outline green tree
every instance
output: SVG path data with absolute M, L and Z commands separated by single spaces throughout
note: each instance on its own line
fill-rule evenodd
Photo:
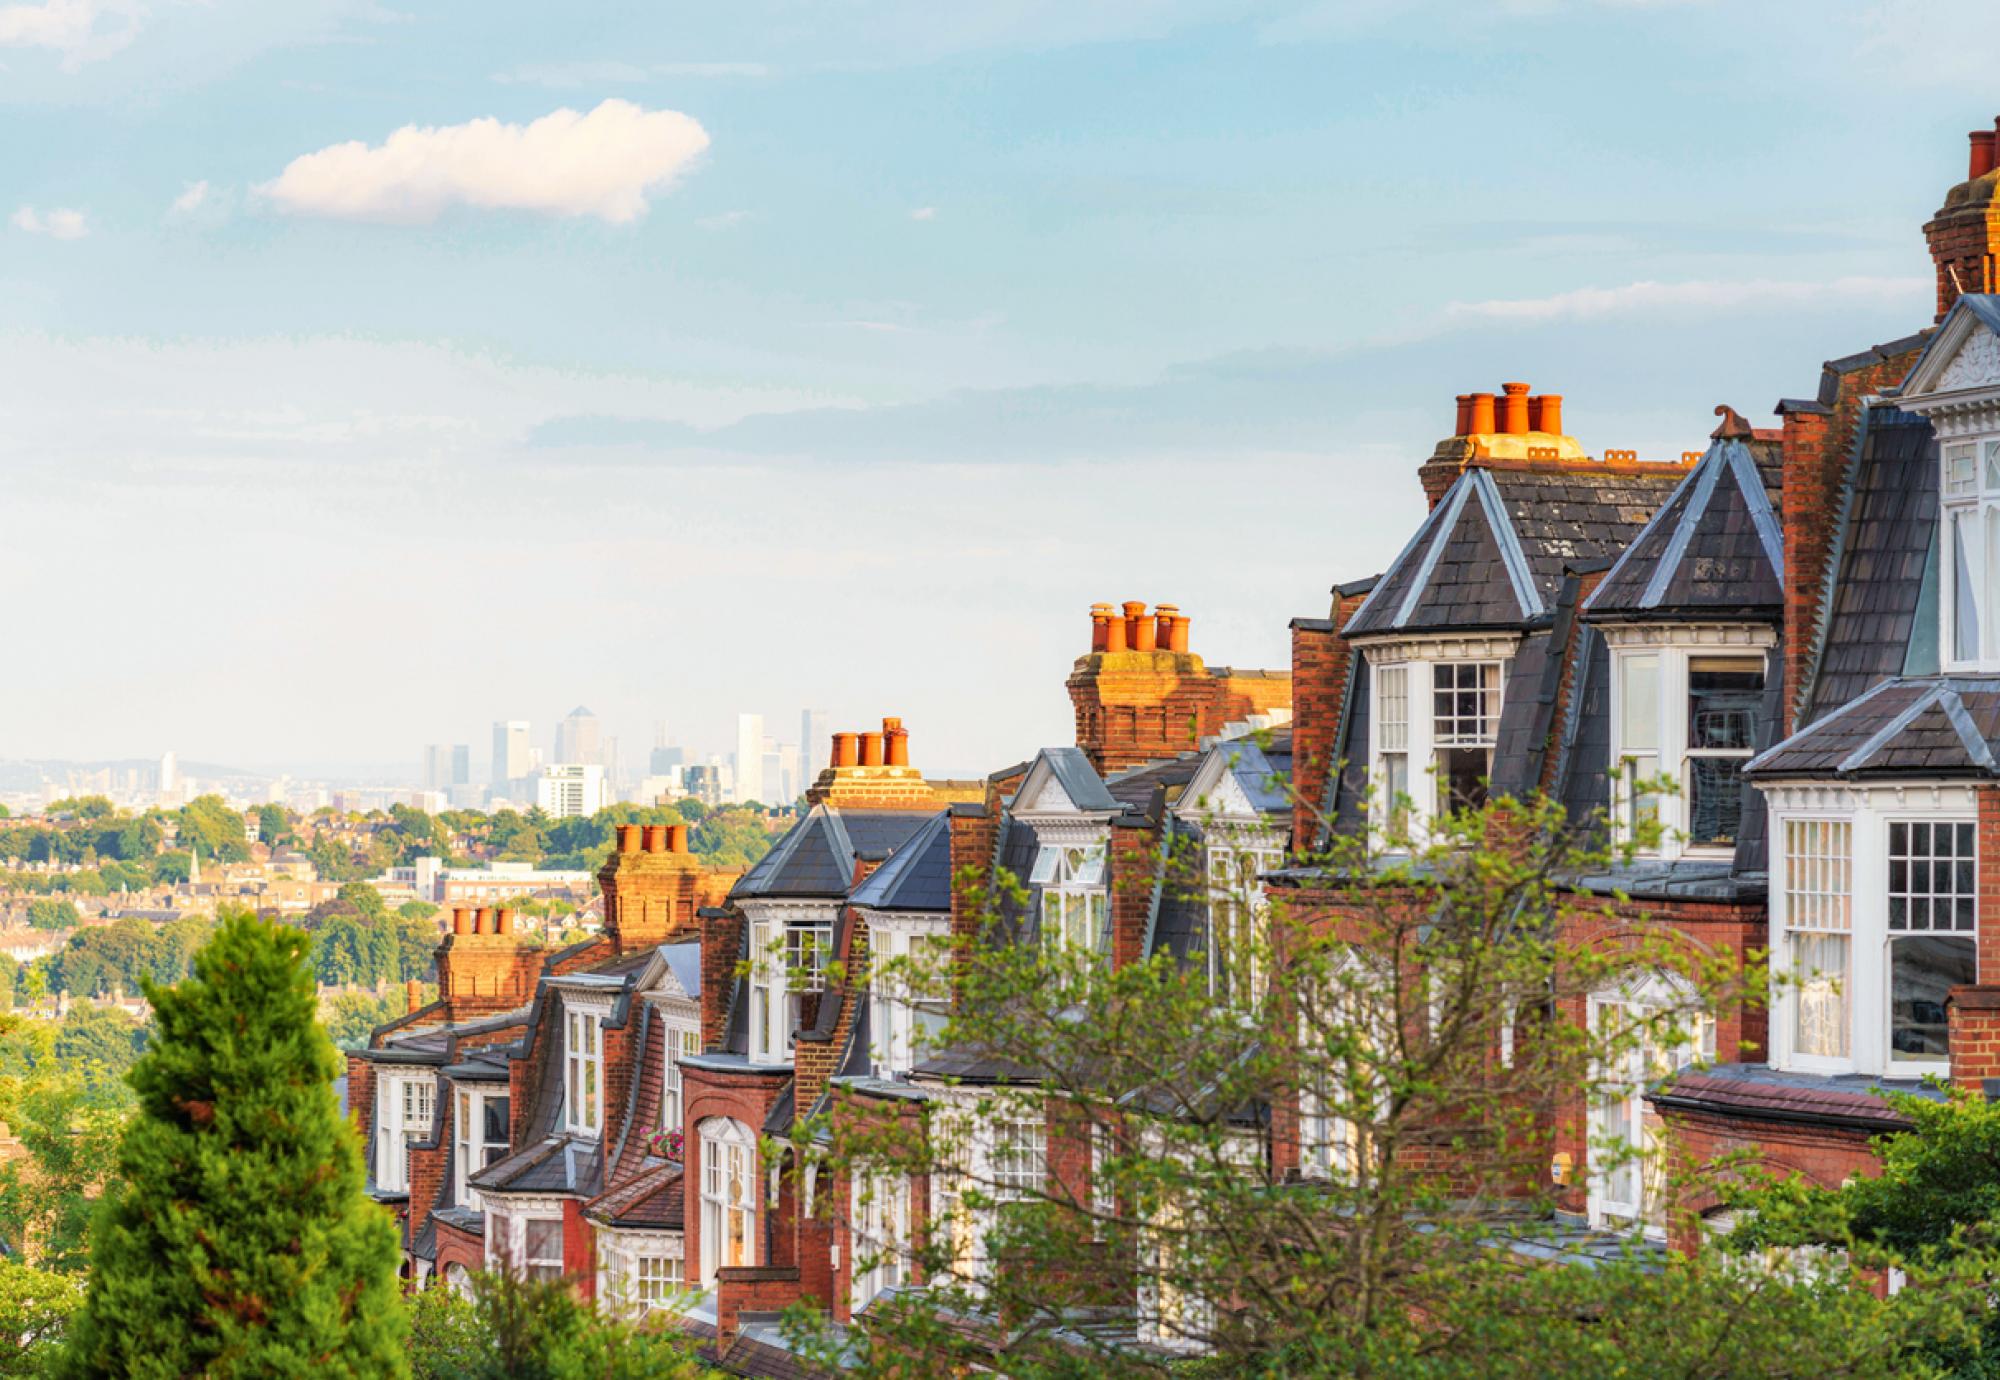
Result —
M 72 1329 L 66 1371 L 77 1376 L 287 1375 L 396 1376 L 407 1374 L 406 1317 L 397 1292 L 397 1229 L 365 1193 L 361 1146 L 341 1115 L 331 1082 L 342 1066 L 314 1017 L 315 995 L 303 933 L 238 914 L 222 922 L 188 980 L 170 989 L 148 986 L 158 1034 L 130 1078 L 140 1105 L 118 1157 L 124 1184 L 107 1194 L 95 1228 L 89 1296 Z
M 192 854 L 187 851 L 167 851 L 154 857 L 151 862 L 151 876 L 155 884 L 178 885 L 186 883 L 190 879 L 192 868 Z
M 87 821 L 106 817 L 114 813 L 115 807 L 110 799 L 101 795 L 87 795 L 57 800 L 48 806 L 47 813 L 52 816 L 70 816 Z
M 80 915 L 72 902 L 42 898 L 30 902 L 27 908 L 27 920 L 30 927 L 47 930 L 70 929 L 78 924 Z
M 150 923 L 133 917 L 109 925 L 84 929 L 73 935 L 63 949 L 44 960 L 51 988 L 82 998 L 112 994 L 114 990 L 129 994 L 139 991 L 143 980 L 157 971 L 161 956 L 161 939 Z
M 204 795 L 184 806 L 178 813 L 178 842 L 181 847 L 197 851 L 203 859 L 224 862 L 240 862 L 250 857 L 247 836 L 241 816 L 229 808 L 220 796 Z
M 429 921 L 441 910 L 438 905 L 417 899 L 413 899 L 402 903 L 396 909 L 396 914 L 403 919 L 418 921 Z
M 275 803 L 268 803 L 257 807 L 260 842 L 274 849 L 292 837 L 289 814 L 283 806 Z
M 0 1259 L 0 1336 L 12 1340 L 12 1347 L 0 1347 L 0 1376 L 10 1380 L 41 1380 L 56 1373 L 65 1326 L 84 1298 L 84 1287 L 79 1277 L 34 1268 L 12 1260 Z
M 341 887 L 337 895 L 337 901 L 369 920 L 379 920 L 387 914 L 387 907 L 380 894 L 373 886 L 364 882 L 349 882 Z
M 474 1275 L 472 1300 L 440 1286 L 424 1290 L 412 1299 L 411 1369 L 416 1380 L 690 1380 L 709 1373 L 694 1359 L 692 1338 L 673 1329 L 646 1328 L 601 1314 L 563 1282 L 530 1281 L 502 1274 Z

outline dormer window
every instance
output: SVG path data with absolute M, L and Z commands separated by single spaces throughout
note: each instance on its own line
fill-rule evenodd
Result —
M 460 1206 L 478 1210 L 481 1206 L 480 1196 L 468 1181 L 507 1154 L 509 1142 L 509 1095 L 505 1091 L 463 1087 L 458 1090 L 454 1115 L 455 1144 L 454 1157 L 455 1190 L 454 1201 Z
M 376 1188 L 382 1192 L 406 1192 L 409 1186 L 408 1163 L 409 1147 L 431 1136 L 436 1083 L 435 1074 L 425 1073 L 384 1077 L 381 1081 L 376 1120 Z
M 1105 880 L 1106 853 L 1101 845 L 1044 845 L 1038 854 L 1030 881 L 1041 888 L 1041 934 L 1044 943 L 1094 954 L 1102 952 L 1109 895 Z
M 751 1009 L 750 1016 L 751 1058 L 760 1062 L 781 1062 L 790 1057 L 806 996 L 825 989 L 833 950 L 833 924 L 830 914 L 817 911 L 810 915 L 784 916 L 767 915 L 753 920 L 750 986 Z
M 1447 812 L 1483 807 L 1492 770 L 1503 698 L 1504 672 L 1500 659 L 1385 660 L 1373 668 L 1373 701 L 1376 718 L 1376 741 L 1371 776 L 1376 827 L 1392 832 L 1419 826 Z
M 1766 679 L 1765 652 L 1754 644 L 1771 640 L 1769 628 L 1746 626 L 1687 631 L 1678 643 L 1663 642 L 1664 630 L 1646 630 L 1646 640 L 1617 649 L 1613 662 L 1613 741 L 1610 762 L 1621 773 L 1614 809 L 1618 831 L 1629 839 L 1648 821 L 1658 821 L 1663 836 L 1657 848 L 1663 856 L 1723 855 L 1734 849 L 1743 804 L 1742 768 L 1755 751 L 1757 722 Z M 1665 776 L 1678 782 L 1678 793 L 1664 795 L 1640 788 Z M 1611 629 L 1614 643 L 1641 635 L 1633 629 Z
M 602 1125 L 602 1012 L 568 1005 L 565 1009 L 565 1128 L 571 1133 L 588 1136 L 599 1136 Z
M 1945 598 L 1940 601 L 1946 657 L 1954 670 L 2000 664 L 2000 437 L 1949 441 L 1942 446 L 1941 568 L 1949 578 Z

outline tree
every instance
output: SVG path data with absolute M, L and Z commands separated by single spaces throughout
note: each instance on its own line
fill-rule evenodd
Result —
M 130 1076 L 140 1105 L 118 1157 L 124 1184 L 107 1195 L 95 1227 L 89 1296 L 72 1329 L 67 1371 L 74 1376 L 275 1375 L 398 1376 L 408 1373 L 403 1344 L 407 1321 L 398 1299 L 396 1228 L 366 1195 L 360 1145 L 339 1111 L 332 1081 L 342 1065 L 314 1018 L 315 996 L 303 933 L 247 916 L 233 914 L 196 958 L 193 976 L 173 988 L 146 987 L 158 1024 L 153 1044 Z
M 440 910 L 439 905 L 416 899 L 402 902 L 396 909 L 396 914 L 403 919 L 417 921 L 430 921 Z
M 25 1153 L 0 1164 L 0 1237 L 29 1264 L 66 1273 L 83 1270 L 88 1259 L 90 1221 L 125 1123 L 122 1106 L 108 1105 L 104 1091 L 92 1089 L 82 1077 L 43 1061 L 25 1073 L 0 1077 L 0 1115 L 13 1129 Z
M 15 1261 L 0 1259 L 0 1336 L 14 1340 L 13 1348 L 0 1348 L 0 1376 L 12 1380 L 39 1380 L 55 1373 L 65 1326 L 83 1300 L 83 1282 L 76 1276 L 40 1270 Z
M 223 862 L 240 862 L 250 857 L 247 836 L 241 816 L 229 808 L 220 796 L 204 795 L 184 806 L 178 813 L 178 842 L 181 847 L 197 851 L 205 859 Z
M 53 930 L 74 928 L 79 922 L 80 915 L 72 902 L 42 898 L 30 902 L 27 908 L 27 921 L 30 926 L 38 929 Z
M 600 1314 L 564 1283 L 533 1281 L 498 1273 L 475 1275 L 470 1301 L 450 1289 L 433 1286 L 412 1297 L 411 1357 L 414 1380 L 632 1380 L 693 1380 L 708 1373 L 694 1358 L 692 1338 L 673 1329 L 649 1329 Z
M 260 842 L 274 849 L 292 837 L 289 815 L 283 806 L 275 803 L 268 803 L 257 807 Z
M 1271 902 L 1269 931 L 1215 935 L 1214 971 L 1272 977 L 1210 987 L 1211 964 L 1164 952 L 1108 970 L 1097 951 L 1037 932 L 1030 891 L 1006 875 L 958 879 L 977 902 L 975 932 L 933 964 L 888 960 L 872 980 L 953 1000 L 940 1044 L 975 1056 L 987 1079 L 939 1085 L 926 1102 L 869 1102 L 845 1093 L 774 1147 L 796 1180 L 854 1184 L 858 1201 L 929 1179 L 944 1205 L 922 1239 L 854 1244 L 857 1277 L 895 1252 L 898 1278 L 921 1275 L 926 1287 L 878 1297 L 859 1332 L 833 1343 L 796 1318 L 797 1337 L 824 1362 L 880 1377 L 989 1368 L 1011 1376 L 1160 1376 L 1196 1363 L 1195 1374 L 1465 1377 L 1661 1375 L 1665 1377 L 1923 1375 L 1934 1349 L 1963 1343 L 1987 1315 L 2000 1253 L 1976 1242 L 1952 1262 L 1909 1259 L 1910 1287 L 1884 1300 L 1854 1271 L 1764 1270 L 1708 1244 L 1668 1267 L 1639 1249 L 1569 1266 L 1540 1263 L 1575 1255 L 1555 1217 L 1548 1171 L 1562 1109 L 1601 1095 L 1639 1050 L 1685 1048 L 1702 1013 L 1762 1000 L 1763 975 L 1638 932 L 1616 950 L 1594 943 L 1595 901 L 1572 893 L 1564 879 L 1604 870 L 1611 858 L 1551 803 L 1539 799 L 1447 814 L 1426 838 L 1340 840 L 1315 859 L 1331 903 L 1309 918 Z M 1622 1023 L 1570 1021 L 1590 992 L 1660 969 L 1679 974 L 1678 994 Z M 1202 851 L 1183 836 L 1164 862 L 1161 904 L 1214 906 Z M 1322 1159 L 1325 1177 L 1300 1183 L 1273 1164 L 1280 1115 L 1297 1110 L 1304 1153 Z M 1112 1325 L 1076 1325 L 1122 1312 L 1157 1349 L 1137 1348 Z M 820 1194 L 829 1212 L 848 1212 L 844 1194 Z M 1242 915 L 1260 898 L 1227 897 Z
M 104 818 L 115 812 L 115 807 L 110 799 L 102 795 L 88 795 L 53 801 L 45 812 L 52 816 L 70 816 L 86 821 Z
M 186 883 L 192 874 L 192 853 L 185 851 L 167 851 L 154 856 L 151 865 L 151 875 L 155 884 L 178 885 Z

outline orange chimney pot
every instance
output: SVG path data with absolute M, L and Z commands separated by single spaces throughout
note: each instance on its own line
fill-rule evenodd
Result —
M 452 911 L 452 933 L 461 935 L 470 932 L 471 912 L 468 908 L 455 907 Z
M 1126 628 L 1126 646 L 1133 650 L 1147 650 L 1150 644 L 1142 645 L 1139 628 L 1145 620 L 1146 604 L 1140 601 L 1125 601 L 1122 606 Z
M 1114 616 L 1112 606 L 1106 603 L 1098 603 L 1091 606 L 1092 632 L 1091 649 L 1093 653 L 1100 653 L 1107 650 L 1108 636 L 1108 626 Z
M 1173 620 L 1169 644 L 1169 651 L 1184 654 L 1189 652 L 1189 640 L 1190 618 L 1185 615 L 1176 615 Z
M 859 735 L 861 742 L 861 767 L 879 767 L 883 765 L 883 736 L 879 733 L 863 733 Z
M 859 760 L 855 733 L 840 732 L 833 735 L 834 747 L 833 767 L 838 768 L 850 768 L 858 765 Z
M 666 825 L 645 825 L 643 829 L 643 850 L 647 853 L 662 853 L 666 847 Z
M 1508 435 L 1524 435 L 1529 431 L 1528 400 L 1529 384 L 1517 382 L 1503 383 L 1505 394 L 1501 404 L 1501 430 Z
M 616 830 L 617 848 L 620 853 L 635 853 L 641 850 L 642 844 L 641 827 L 636 825 L 617 825 Z
M 504 907 L 498 909 L 495 914 L 495 932 L 500 935 L 512 935 L 514 928 L 514 923 L 516 912 L 513 908 Z
M 480 907 L 475 910 L 474 921 L 474 933 L 479 934 L 492 933 L 492 910 L 487 907 Z
M 1155 646 L 1160 649 L 1169 649 L 1171 645 L 1173 620 L 1178 611 L 1178 606 L 1170 604 L 1157 604 L 1155 608 Z
M 1128 636 L 1130 625 L 1127 620 L 1114 612 L 1107 618 L 1105 651 L 1109 653 L 1121 653 L 1128 650 L 1129 642 Z
M 1472 395 L 1455 395 L 1456 411 L 1454 436 L 1463 436 L 1469 433 L 1471 420 Z
M 1990 130 L 1979 130 L 1970 132 L 1969 179 L 1977 179 L 1992 171 L 1995 163 L 1996 133 Z
M 1531 429 L 1555 435 L 1563 435 L 1562 395 L 1544 394 L 1539 397 L 1539 419 Z
M 883 719 L 883 732 L 887 765 L 894 767 L 908 767 L 908 732 L 903 727 L 899 717 L 891 717 Z
M 668 852 L 683 854 L 689 853 L 689 827 L 685 825 L 668 826 Z
M 1488 393 L 1476 393 L 1470 396 L 1470 412 L 1469 429 L 1465 434 L 1478 435 L 1491 434 L 1496 431 L 1495 395 Z

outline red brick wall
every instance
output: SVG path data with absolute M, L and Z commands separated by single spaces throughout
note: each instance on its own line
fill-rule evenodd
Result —
M 740 911 L 730 909 L 726 911 L 712 910 L 702 918 L 701 980 L 701 1037 L 704 1050 L 718 1050 L 723 1044 L 730 1001 L 737 988 L 737 971 L 742 958 L 745 920 Z
M 1111 824 L 1109 849 L 1110 889 L 1109 902 L 1113 966 L 1119 968 L 1141 961 L 1158 862 L 1159 833 L 1151 826 L 1115 820 Z
M 1322 821 L 1350 658 L 1349 645 L 1338 633 L 1346 611 L 1336 596 L 1334 620 L 1293 619 L 1291 623 L 1294 704 L 1292 790 L 1294 796 L 1292 845 L 1297 851 L 1311 848 Z
M 460 1265 L 472 1274 L 485 1270 L 484 1237 L 462 1231 L 440 1220 L 436 1226 L 437 1253 L 435 1262 L 435 1278 L 441 1282 L 448 1267 L 454 1263 Z
M 1698 1242 L 1700 1216 L 1720 1204 L 1718 1190 L 1703 1185 L 1740 1172 L 1746 1166 L 1734 1161 L 1711 1176 L 1701 1172 L 1728 1157 L 1747 1156 L 1750 1165 L 1782 1178 L 1797 1173 L 1816 1186 L 1835 1189 L 1851 1175 L 1875 1176 L 1881 1169 L 1870 1146 L 1870 1132 L 1801 1123 L 1753 1120 L 1670 1108 L 1663 1110 L 1680 1162 L 1675 1178 L 1689 1186 L 1669 1227 L 1669 1244 L 1676 1250 L 1689 1253 Z
M 730 1117 L 746 1125 L 754 1136 L 758 1136 L 785 1082 L 783 1067 L 765 1073 L 727 1072 L 684 1065 L 682 1070 L 684 1114 L 685 1249 L 690 1280 L 699 1273 L 701 1218 L 699 1199 L 702 1180 L 701 1143 L 696 1127 L 709 1117 Z M 757 1247 L 760 1258 L 763 1253 L 764 1220 L 768 1212 L 761 1187 L 764 1165 L 760 1153 L 757 1166 L 759 1173 Z
M 726 1356 L 728 1347 L 738 1333 L 740 1313 L 780 1312 L 801 1298 L 801 1276 L 798 1267 L 753 1266 L 749 1267 L 727 1267 L 718 1271 L 717 1306 L 718 1349 Z
M 375 1107 L 375 1064 L 354 1054 L 346 1056 L 348 1081 L 347 1086 L 348 1115 L 361 1134 L 365 1155 L 372 1135 L 372 1124 Z
M 1983 1091 L 1985 1079 L 2000 1078 L 2000 984 L 1955 987 L 1950 993 L 1948 1009 L 1951 1079 L 1955 1085 L 1977 1092 Z
M 1995 254 L 2000 245 L 2000 208 L 1994 201 L 1995 183 L 1990 177 L 1958 184 L 1947 193 L 1945 203 L 1923 230 L 1934 261 L 1936 284 L 1936 320 L 1941 321 L 1960 293 L 1984 293 L 1996 290 Z
M 565 1273 L 573 1279 L 580 1294 L 585 1300 L 594 1299 L 596 1283 L 595 1229 L 582 1215 L 582 1202 L 568 1198 L 563 1205 L 563 1243 Z
M 452 1136 L 453 1100 L 448 1083 L 440 1077 L 437 1094 L 436 1144 L 432 1146 L 412 1146 L 409 1151 L 409 1206 L 408 1211 L 410 1238 L 414 1240 L 433 1210 L 444 1182 L 445 1163 Z

